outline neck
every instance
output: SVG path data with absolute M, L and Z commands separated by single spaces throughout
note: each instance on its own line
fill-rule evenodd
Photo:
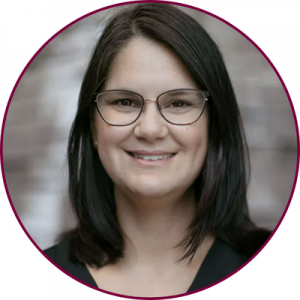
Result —
M 115 194 L 119 222 L 125 237 L 124 260 L 129 263 L 140 263 L 144 261 L 164 261 L 177 260 L 184 254 L 184 250 L 176 246 L 187 236 L 187 228 L 194 217 L 195 209 L 195 201 L 193 188 L 180 197 L 172 195 L 161 198 L 149 198 L 129 196 L 124 194 L 116 189 Z

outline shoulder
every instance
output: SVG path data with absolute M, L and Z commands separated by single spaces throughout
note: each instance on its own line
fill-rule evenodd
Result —
M 73 263 L 70 258 L 69 255 L 69 239 L 64 239 L 57 244 L 51 247 L 44 250 L 43 251 L 46 256 L 56 264 L 61 267 L 67 267 L 68 265 Z
M 207 258 L 206 263 L 210 265 L 210 268 L 220 270 L 222 274 L 226 276 L 241 266 L 246 262 L 248 258 L 244 255 L 240 253 L 235 250 L 229 245 L 220 239 L 216 239 L 213 245 L 208 254 Z
M 248 259 L 247 257 L 233 249 L 230 245 L 220 239 L 216 239 L 207 256 L 202 266 L 205 273 L 210 274 L 214 274 L 215 280 L 219 280 L 229 275 L 234 272 L 242 266 Z
M 243 264 L 247 262 L 247 257 L 234 250 L 230 245 L 219 239 L 216 239 L 214 243 L 208 253 L 199 270 L 189 291 L 193 291 L 201 289 L 218 281 L 223 279 L 238 270 Z
M 70 238 L 64 238 L 61 242 L 49 248 L 48 248 L 43 251 L 46 256 L 58 267 L 72 277 L 74 277 L 87 284 L 91 286 L 96 287 L 95 283 L 91 277 L 85 265 L 79 262 L 72 259 L 70 255 Z

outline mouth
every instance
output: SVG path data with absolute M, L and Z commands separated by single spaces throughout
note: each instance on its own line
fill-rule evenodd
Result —
M 147 161 L 158 161 L 167 160 L 175 156 L 178 153 L 174 153 L 158 154 L 144 154 L 131 152 L 127 152 L 127 154 L 136 159 Z

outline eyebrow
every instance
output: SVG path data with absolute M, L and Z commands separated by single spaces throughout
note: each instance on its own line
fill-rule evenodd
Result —
M 170 90 L 163 93 L 171 92 L 169 93 L 173 95 L 175 96 L 178 96 L 185 95 L 187 91 L 191 90 L 195 90 L 194 89 L 188 88 L 183 88 L 179 90 Z
M 188 90 L 197 90 L 193 88 L 176 88 L 178 89 L 173 89 L 167 90 L 163 92 L 158 95 L 159 96 L 166 93 L 170 93 L 175 96 L 178 96 L 185 95 Z M 107 89 L 103 90 L 103 92 L 108 91 L 122 91 L 129 92 L 143 96 L 142 93 L 140 93 L 128 88 L 109 88 L 111 89 Z

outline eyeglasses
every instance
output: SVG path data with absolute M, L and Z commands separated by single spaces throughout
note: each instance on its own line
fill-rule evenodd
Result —
M 106 123 L 115 126 L 126 126 L 132 124 L 137 121 L 144 109 L 146 101 L 155 101 L 157 105 L 157 108 L 162 117 L 168 122 L 175 125 L 188 125 L 197 121 L 201 116 L 204 110 L 206 102 L 208 99 L 209 93 L 205 91 L 190 89 L 177 89 L 162 93 L 155 99 L 145 99 L 137 93 L 124 90 L 111 90 L 102 92 L 97 94 L 95 102 L 100 115 Z

